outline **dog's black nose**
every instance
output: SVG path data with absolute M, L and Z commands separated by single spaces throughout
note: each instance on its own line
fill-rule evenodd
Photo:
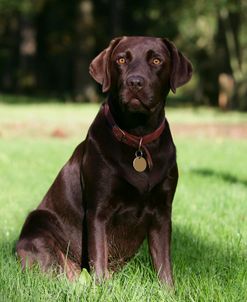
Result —
M 127 83 L 128 87 L 132 89 L 133 90 L 141 90 L 143 88 L 144 84 L 145 81 L 143 77 L 139 76 L 129 76 L 127 79 Z

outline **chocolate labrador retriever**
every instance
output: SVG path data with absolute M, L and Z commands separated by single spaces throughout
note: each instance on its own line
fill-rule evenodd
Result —
M 167 39 L 148 37 L 120 37 L 111 41 L 110 45 L 93 60 L 90 66 L 90 74 L 102 87 L 103 92 L 108 92 L 108 98 L 99 111 L 88 132 L 86 139 L 75 150 L 72 156 L 62 169 L 37 209 L 29 214 L 22 229 L 16 249 L 23 268 L 28 267 L 37 262 L 42 270 L 46 271 L 51 267 L 64 272 L 71 280 L 85 267 L 94 272 L 97 279 L 109 277 L 109 272 L 116 270 L 135 254 L 147 235 L 152 262 L 160 279 L 170 285 L 173 283 L 170 254 L 172 202 L 177 184 L 178 176 L 175 148 L 167 121 L 164 114 L 165 101 L 170 88 L 174 94 L 176 89 L 190 80 L 192 73 L 192 66 L 186 57 Z

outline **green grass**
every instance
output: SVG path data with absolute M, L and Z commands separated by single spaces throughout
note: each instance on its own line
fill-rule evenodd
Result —
M 177 146 L 180 178 L 174 202 L 173 219 L 173 238 L 172 253 L 174 273 L 176 285 L 175 291 L 169 291 L 160 285 L 151 266 L 146 242 L 134 259 L 110 280 L 101 285 L 97 285 L 84 273 L 78 282 L 70 283 L 63 276 L 53 277 L 42 274 L 36 269 L 22 273 L 13 253 L 13 248 L 27 213 L 37 206 L 59 170 L 71 154 L 75 147 L 85 135 L 89 123 L 95 115 L 98 105 L 61 105 L 57 104 L 7 105 L 1 104 L 0 109 L 0 277 L 0 301 L 145 301 L 237 301 L 242 302 L 247 301 L 247 169 L 247 142 L 241 139 L 213 138 L 188 138 L 181 135 L 174 138 Z M 237 113 L 225 114 L 201 108 L 199 112 L 192 109 L 168 109 L 168 117 L 175 122 L 194 123 L 198 121 L 220 123 L 224 120 L 230 123 L 245 121 L 246 115 Z M 59 139 L 48 135 L 58 127 L 69 132 L 70 136 Z M 10 128 L 16 122 L 20 128 Z M 38 126 L 33 131 L 31 125 Z

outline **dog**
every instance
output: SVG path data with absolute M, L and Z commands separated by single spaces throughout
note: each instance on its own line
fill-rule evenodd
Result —
M 88 132 L 86 139 L 77 147 L 69 160 L 61 170 L 37 209 L 29 214 L 21 231 L 16 250 L 23 269 L 37 263 L 43 271 L 53 270 L 65 273 L 69 279 L 74 279 L 84 267 L 94 273 L 97 280 L 106 279 L 116 270 L 120 269 L 138 250 L 143 241 L 147 236 L 152 263 L 161 281 L 172 287 L 173 281 L 171 259 L 171 254 L 172 203 L 178 180 L 178 170 L 176 160 L 176 151 L 164 110 L 167 96 L 170 90 L 175 93 L 177 88 L 188 82 L 192 75 L 192 64 L 176 47 L 172 42 L 165 38 L 143 37 L 128 37 L 124 36 L 112 40 L 107 48 L 102 51 L 90 64 L 89 73 L 102 87 L 102 91 L 108 94 L 106 101 L 101 107 Z

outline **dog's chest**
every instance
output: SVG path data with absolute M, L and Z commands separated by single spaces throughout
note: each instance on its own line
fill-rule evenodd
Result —
M 151 194 L 152 190 L 158 185 L 164 181 L 167 176 L 168 172 L 168 163 L 163 160 L 160 163 L 155 161 L 155 164 L 151 171 L 148 167 L 144 172 L 137 172 L 132 165 L 131 156 L 129 160 L 123 163 L 120 160 L 119 165 L 119 170 L 118 177 L 124 181 L 128 186 L 127 191 L 133 186 L 137 192 L 142 196 L 147 194 Z
M 157 212 L 163 204 L 163 200 L 159 200 L 157 195 L 160 190 L 152 190 L 151 192 L 141 193 L 134 187 L 124 182 L 119 182 L 112 193 L 110 199 L 105 199 L 105 208 L 103 205 L 102 210 L 107 210 L 110 223 L 113 227 L 123 226 L 127 227 L 134 228 L 139 225 L 145 226 L 148 222 Z
M 110 253 L 112 257 L 118 258 L 118 254 L 122 254 L 125 257 L 131 257 L 143 240 L 146 235 L 148 230 L 149 220 L 149 216 L 145 208 L 142 208 L 133 202 L 121 202 L 111 214 L 107 223 L 106 229 L 109 247 Z
M 141 195 L 144 194 L 146 194 L 150 192 L 152 188 L 152 180 L 148 174 L 149 173 L 142 172 L 140 173 L 135 171 L 131 165 L 130 163 L 129 167 L 122 172 L 122 175 L 124 179 L 129 185 L 134 187 Z

